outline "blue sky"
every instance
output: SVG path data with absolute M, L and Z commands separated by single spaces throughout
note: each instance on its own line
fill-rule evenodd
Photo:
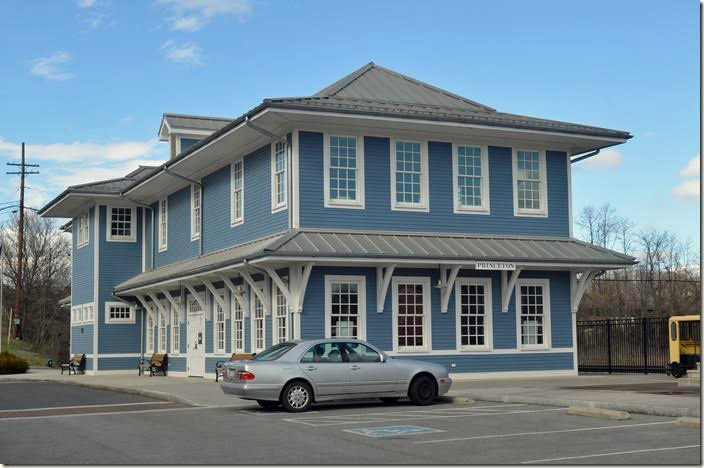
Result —
M 699 235 L 699 3 L 695 1 L 566 1 L 349 2 L 335 1 L 183 0 L 125 1 L 111 0 L 5 1 L 0 25 L 0 161 L 16 160 L 20 141 L 27 141 L 29 161 L 41 164 L 41 175 L 30 177 L 27 201 L 38 208 L 68 185 L 122 175 L 143 162 L 163 162 L 168 148 L 155 138 L 163 111 L 235 117 L 257 105 L 263 98 L 308 95 L 371 61 L 504 111 L 625 130 L 635 135 L 630 142 L 605 152 L 601 158 L 573 166 L 573 199 L 575 214 L 583 205 L 608 203 L 643 227 L 667 229 L 696 241 Z M 15 178 L 8 176 L 0 186 L 0 203 L 16 199 Z

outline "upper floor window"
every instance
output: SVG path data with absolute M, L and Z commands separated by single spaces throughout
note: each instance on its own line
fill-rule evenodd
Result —
M 272 211 L 277 211 L 286 207 L 287 199 L 287 146 L 280 142 L 272 143 Z
M 166 250 L 168 245 L 168 201 L 166 198 L 159 201 L 159 251 Z
M 109 207 L 108 211 L 109 215 L 107 238 L 108 241 L 136 241 L 136 228 L 135 224 L 136 220 L 135 212 L 135 208 L 125 207 Z
M 244 171 L 243 160 L 240 160 L 232 164 L 231 169 L 231 188 L 232 192 L 231 201 L 231 225 L 233 226 L 242 223 L 244 219 Z
M 517 215 L 526 215 L 547 216 L 547 190 L 545 154 L 543 151 L 531 150 L 515 150 L 513 157 L 514 205 L 514 213 Z
M 79 216 L 76 220 L 77 244 L 77 248 L 81 247 L 88 244 L 89 240 L 89 211 L 87 210 Z
M 463 212 L 489 213 L 489 188 L 488 155 L 486 146 L 457 144 L 453 146 L 453 172 L 454 212 Z
M 392 210 L 428 211 L 428 163 L 426 143 L 410 141 L 392 140 L 391 145 L 391 184 Z
M 364 204 L 364 171 L 363 138 L 354 136 L 346 136 L 326 134 L 324 138 L 324 170 L 325 206 L 333 206 L 363 208 Z
M 180 153 L 183 153 L 196 144 L 200 141 L 199 139 L 189 138 L 180 138 Z
M 191 239 L 194 240 L 199 239 L 201 232 L 202 208 L 202 192 L 200 184 L 191 184 Z

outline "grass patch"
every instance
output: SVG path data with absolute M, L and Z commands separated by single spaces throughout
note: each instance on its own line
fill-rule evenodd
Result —
M 7 342 L 5 338 L 2 344 L 2 351 L 8 351 L 16 356 L 26 360 L 30 365 L 32 367 L 45 367 L 48 359 L 49 358 L 39 353 L 34 352 L 31 348 L 31 344 L 24 341 L 9 340 L 9 350 L 7 347 Z

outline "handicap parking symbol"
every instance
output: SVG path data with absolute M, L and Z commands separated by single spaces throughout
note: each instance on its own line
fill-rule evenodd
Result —
M 445 432 L 437 429 L 408 425 L 398 425 L 396 426 L 389 426 L 370 428 L 349 429 L 344 431 L 370 437 L 386 437 L 411 434 L 415 434 L 437 432 Z

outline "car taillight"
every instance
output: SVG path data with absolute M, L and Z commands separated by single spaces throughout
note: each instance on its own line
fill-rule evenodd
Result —
M 255 379 L 255 375 L 251 372 L 239 370 L 237 376 L 238 380 L 241 380 L 250 381 Z

